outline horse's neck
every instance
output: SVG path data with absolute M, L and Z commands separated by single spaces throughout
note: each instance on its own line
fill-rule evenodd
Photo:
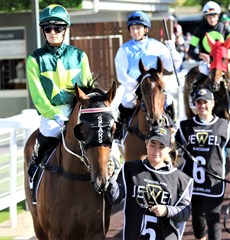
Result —
M 148 123 L 146 119 L 146 112 L 142 108 L 140 104 L 137 107 L 139 108 L 134 118 L 134 122 L 138 127 L 139 131 L 143 133 L 149 132 L 149 127 Z

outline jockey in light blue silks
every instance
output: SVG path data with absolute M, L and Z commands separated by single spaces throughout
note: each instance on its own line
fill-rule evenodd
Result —
M 150 56 L 152 55 L 160 57 L 164 68 L 165 69 L 170 72 L 173 71 L 173 60 L 177 70 L 181 66 L 182 60 L 180 53 L 176 51 L 175 45 L 173 41 L 169 40 L 165 41 L 166 46 L 161 42 L 155 39 L 148 37 L 148 33 L 151 27 L 151 23 L 149 18 L 147 14 L 141 11 L 132 12 L 128 17 L 127 26 L 130 32 L 132 39 L 125 43 L 119 48 L 115 58 L 115 64 L 118 82 L 122 85 L 124 89 L 124 93 L 122 98 L 121 103 L 118 108 L 120 112 L 118 119 L 118 125 L 121 125 L 132 113 L 136 105 L 136 96 L 135 92 L 137 84 L 137 80 L 140 75 L 139 67 L 139 61 L 146 56 Z M 171 96 L 167 95 L 166 102 L 165 106 L 172 109 L 173 114 L 172 118 L 175 118 L 175 112 L 173 104 L 173 100 Z M 118 139 L 122 136 L 116 136 Z

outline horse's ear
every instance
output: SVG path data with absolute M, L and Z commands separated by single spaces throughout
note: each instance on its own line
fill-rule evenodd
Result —
M 76 95 L 78 101 L 81 101 L 83 99 L 88 99 L 88 96 L 78 87 L 77 82 L 74 87 Z
M 224 45 L 226 48 L 227 49 L 229 49 L 230 47 L 230 37 L 225 40 Z
M 162 73 L 163 71 L 163 65 L 161 60 L 160 57 L 157 57 L 157 70 L 156 68 L 157 72 L 158 73 Z
M 111 88 L 106 94 L 106 98 L 109 102 L 110 104 L 112 102 L 115 96 L 117 87 L 115 82 L 114 80 Z
M 145 71 L 146 72 L 145 66 L 144 65 L 141 59 L 139 61 L 139 70 L 141 73 L 142 75 Z
M 211 49 L 212 47 L 215 43 L 215 40 L 211 38 L 211 37 L 207 31 L 206 35 L 208 43 Z

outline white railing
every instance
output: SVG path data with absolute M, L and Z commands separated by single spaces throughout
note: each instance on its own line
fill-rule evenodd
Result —
M 9 152 L 9 175 L 4 179 L 1 178 L 1 181 L 10 181 L 9 186 L 9 191 L 8 191 L 0 196 L 0 210 L 9 207 L 10 211 L 10 215 L 11 227 L 17 227 L 17 203 L 25 199 L 24 186 L 17 186 L 17 177 L 18 175 L 17 170 L 18 162 L 17 158 L 18 154 L 18 140 L 20 137 L 18 134 L 19 130 L 21 130 L 21 139 L 23 136 L 23 146 L 30 135 L 37 127 L 38 129 L 40 119 L 35 109 L 24 109 L 21 114 L 6 118 L 0 118 L 0 135 L 6 134 L 8 133 L 10 137 L 8 141 L 9 142 L 8 146 Z

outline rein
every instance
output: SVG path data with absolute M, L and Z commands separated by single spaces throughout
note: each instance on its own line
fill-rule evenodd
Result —
M 207 174 L 208 174 L 213 177 L 221 181 L 228 183 L 230 183 L 230 180 L 224 179 L 217 175 L 210 172 L 196 160 L 197 159 L 193 156 L 192 155 L 184 146 L 177 142 L 176 142 L 181 149 L 185 152 L 190 159 L 196 163 L 197 163 L 198 166 L 203 168 Z M 230 201 L 229 204 L 226 209 L 224 218 L 224 222 L 223 222 L 225 229 L 229 234 L 230 232 L 230 228 L 227 227 L 227 221 L 230 210 Z
M 63 145 L 66 151 L 72 155 L 80 159 L 81 163 L 82 161 L 83 163 L 87 168 L 88 172 L 90 169 L 90 165 L 85 162 L 84 159 L 88 160 L 86 155 L 84 153 L 83 147 L 81 143 L 80 141 L 80 143 L 81 155 L 79 155 L 76 153 L 70 150 L 66 145 L 64 135 L 64 128 L 65 128 L 64 126 L 61 130 L 61 133 Z
M 224 87 L 226 91 L 227 101 L 227 109 L 229 116 L 230 114 L 230 101 L 229 90 L 227 84 L 228 79 L 227 81 L 227 79 L 223 79 Z
M 176 142 L 179 147 L 183 150 L 190 159 L 198 165 L 198 166 L 203 168 L 207 174 L 221 181 L 228 183 L 230 183 L 230 180 L 224 179 L 217 175 L 212 173 L 209 171 L 197 161 L 197 160 L 184 146 L 177 142 Z
M 140 105 L 141 107 L 140 103 L 136 108 L 128 123 L 127 130 L 129 132 L 132 134 L 134 134 L 142 140 L 145 141 L 147 134 L 146 132 L 146 134 L 141 132 L 138 127 L 137 125 L 134 127 L 131 126 L 131 123 L 135 115 L 137 115 L 137 114 L 140 109 Z

